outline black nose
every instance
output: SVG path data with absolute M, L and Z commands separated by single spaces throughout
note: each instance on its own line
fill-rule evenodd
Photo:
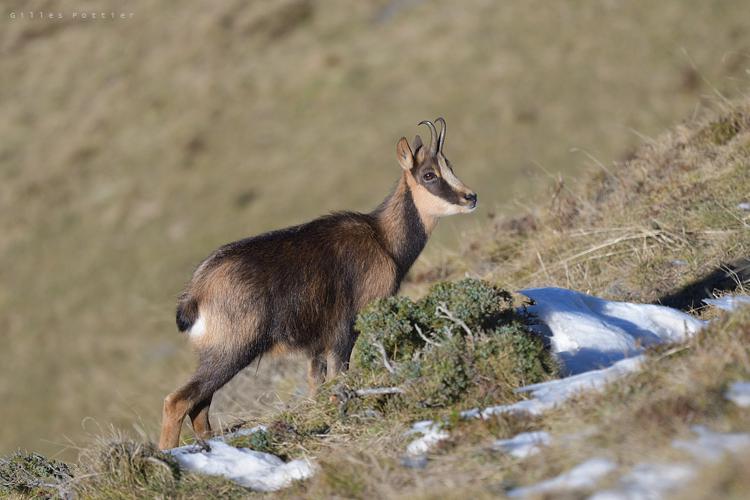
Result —
M 465 194 L 464 197 L 466 200 L 472 202 L 474 206 L 475 205 L 477 204 L 477 194 L 475 193 L 467 193 L 469 194 Z

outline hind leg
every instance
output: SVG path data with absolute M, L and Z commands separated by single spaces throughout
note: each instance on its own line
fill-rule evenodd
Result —
M 244 367 L 233 368 L 229 370 L 221 370 L 217 373 L 207 373 L 202 365 L 190 381 L 179 389 L 168 395 L 164 402 L 161 433 L 159 444 L 159 449 L 169 449 L 178 446 L 181 429 L 185 417 L 189 414 L 193 423 L 195 431 L 199 438 L 203 438 L 210 429 L 208 418 L 208 412 L 211 396 Z
M 164 402 L 161 433 L 159 443 L 159 449 L 167 449 L 176 447 L 179 443 L 179 438 L 183 421 L 189 413 L 196 433 L 201 437 L 210 431 L 210 425 L 208 421 L 208 410 L 213 394 L 264 351 L 262 344 L 256 342 L 252 348 L 239 353 L 223 352 L 204 354 L 197 370 L 189 382 L 166 397 Z
M 182 424 L 187 413 L 191 410 L 200 391 L 200 381 L 194 379 L 175 391 L 171 393 L 165 398 L 163 408 L 161 433 L 159 443 L 159 448 L 163 450 L 176 447 L 179 443 L 179 438 Z
M 212 397 L 207 398 L 209 399 L 203 401 L 194 407 L 189 413 L 193 429 L 196 435 L 200 439 L 207 439 L 211 434 L 211 427 L 209 419 L 209 408 L 211 403 Z

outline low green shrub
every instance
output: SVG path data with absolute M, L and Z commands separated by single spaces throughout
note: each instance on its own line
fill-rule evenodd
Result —
M 444 282 L 434 285 L 426 296 L 416 302 L 404 297 L 391 297 L 371 303 L 359 316 L 355 326 L 359 334 L 353 357 L 353 371 L 359 373 L 360 383 L 383 382 L 385 377 L 387 382 L 404 387 L 408 400 L 420 407 L 444 407 L 460 401 L 496 402 L 504 396 L 512 396 L 512 389 L 523 384 L 538 382 L 555 374 L 558 366 L 541 339 L 529 331 L 525 315 L 514 308 L 511 295 L 507 291 L 481 280 L 465 279 L 457 282 Z
M 276 447 L 276 442 L 274 434 L 267 429 L 260 429 L 256 431 L 245 435 L 227 437 L 227 444 L 239 448 L 249 448 L 259 452 L 270 453 L 280 455 L 279 451 Z

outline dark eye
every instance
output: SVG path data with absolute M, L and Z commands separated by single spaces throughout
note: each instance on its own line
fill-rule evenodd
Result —
M 428 182 L 433 180 L 437 178 L 436 177 L 435 173 L 431 172 L 428 172 L 423 175 L 423 179 Z

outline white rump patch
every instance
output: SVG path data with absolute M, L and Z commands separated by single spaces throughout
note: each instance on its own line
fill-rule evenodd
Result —
M 188 332 L 189 337 L 192 339 L 196 339 L 204 335 L 206 331 L 206 323 L 204 317 L 200 314 L 198 318 L 195 322 L 191 327 Z

